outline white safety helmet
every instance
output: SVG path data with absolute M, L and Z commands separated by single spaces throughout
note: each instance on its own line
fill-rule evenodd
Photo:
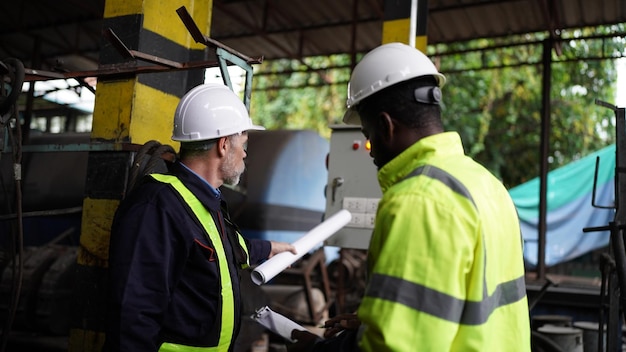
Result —
M 433 76 L 437 81 L 439 88 L 445 84 L 445 76 L 438 72 L 433 63 L 426 55 L 414 47 L 401 43 L 390 43 L 379 46 L 367 53 L 355 67 L 348 84 L 347 111 L 342 119 L 344 123 L 349 124 L 360 125 L 360 120 L 355 108 L 362 100 L 371 95 L 392 85 L 415 78 L 423 76 Z
M 264 127 L 254 125 L 245 106 L 239 97 L 226 86 L 218 83 L 200 85 L 192 89 L 181 98 L 175 113 L 172 140 L 182 142 L 203 141 L 227 136 L 249 130 L 264 130 Z

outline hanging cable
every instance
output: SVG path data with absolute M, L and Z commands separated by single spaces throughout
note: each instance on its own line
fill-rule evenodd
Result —
M 143 145 L 136 154 L 130 170 L 129 176 L 128 180 L 127 191 L 128 192 L 134 188 L 141 175 L 147 161 L 150 158 L 151 154 L 160 144 L 157 140 L 150 140 Z
M 145 143 L 139 150 L 136 155 L 129 173 L 127 188 L 127 193 L 137 186 L 142 177 L 148 174 L 156 172 L 165 172 L 167 170 L 164 164 L 164 160 L 172 160 L 175 156 L 175 151 L 172 146 L 166 144 L 162 144 L 154 139 Z
M 22 157 L 22 140 L 21 125 L 18 108 L 16 102 L 22 87 L 25 73 L 23 63 L 16 59 L 7 59 L 0 65 L 3 70 L 6 70 L 6 76 L 3 74 L 1 78 L 2 87 L 0 90 L 0 126 L 7 129 L 9 138 L 11 141 L 13 153 L 13 172 L 15 184 L 15 195 L 16 217 L 15 221 L 16 233 L 13 237 L 13 242 L 11 246 L 12 258 L 12 271 L 11 300 L 8 307 L 9 311 L 2 334 L 2 339 L 0 347 L 0 351 L 5 351 L 9 336 L 19 303 L 23 278 L 23 269 L 24 263 L 22 201 L 21 183 L 22 175 L 21 169 Z M 5 83 L 8 77 L 10 92 L 4 97 L 6 90 Z M 14 118 L 15 124 L 15 133 L 11 133 L 11 119 Z M 17 246 L 17 254 L 14 248 Z

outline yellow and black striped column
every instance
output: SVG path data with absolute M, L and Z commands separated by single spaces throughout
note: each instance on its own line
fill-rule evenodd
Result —
M 129 166 L 133 159 L 133 147 L 112 151 L 93 151 L 89 154 L 78 258 L 73 307 L 70 318 L 69 351 L 84 352 L 100 351 L 105 338 L 104 327 L 106 308 L 106 277 L 111 223 L 115 212 L 126 191 Z M 119 145 L 137 146 L 152 140 L 171 145 L 172 121 L 176 106 L 184 93 L 204 81 L 204 70 L 130 74 L 118 77 L 100 77 L 97 85 L 91 137 L 93 142 L 115 143 Z M 212 0 L 106 0 L 104 12 L 103 30 L 110 28 L 129 49 L 179 62 L 207 60 L 206 46 L 194 42 L 176 12 L 179 7 L 185 6 L 205 35 L 209 34 L 211 20 Z M 153 64 L 134 60 L 128 61 L 110 44 L 104 41 L 99 58 L 101 67 L 120 65 L 140 66 Z
M 427 48 L 427 33 L 428 0 L 416 0 L 416 20 L 415 33 L 411 33 L 412 0 L 385 0 L 384 7 L 384 18 L 382 36 L 382 44 L 394 42 L 399 42 L 407 44 L 411 44 L 411 36 L 415 35 L 415 47 L 425 53 Z

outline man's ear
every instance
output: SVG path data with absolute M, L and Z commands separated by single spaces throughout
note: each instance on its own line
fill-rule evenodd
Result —
M 378 121 L 379 125 L 380 135 L 382 139 L 385 143 L 389 143 L 392 139 L 394 135 L 396 125 L 395 125 L 394 121 L 389 114 L 383 111 L 384 112 L 380 112 Z
M 229 146 L 228 137 L 220 137 L 216 143 L 216 150 L 218 154 L 219 157 L 224 157 L 227 153 L 227 149 Z

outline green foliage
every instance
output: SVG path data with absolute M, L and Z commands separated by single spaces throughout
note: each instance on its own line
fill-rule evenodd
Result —
M 448 80 L 444 92 L 443 118 L 446 129 L 460 132 L 467 153 L 484 165 L 501 178 L 507 187 L 513 187 L 539 175 L 543 74 L 542 60 L 544 32 L 506 38 L 476 40 L 471 42 L 431 46 L 428 53 Z M 550 123 L 549 168 L 554 169 L 615 142 L 615 124 L 613 111 L 595 104 L 596 98 L 614 104 L 617 73 L 614 59 L 625 55 L 623 38 L 610 33 L 624 33 L 626 25 L 621 25 L 566 31 L 561 34 L 566 40 L 558 42 L 552 51 L 552 74 L 550 96 Z M 255 69 L 251 109 L 255 120 L 270 129 L 312 129 L 327 137 L 331 134 L 330 125 L 340 124 L 345 108 L 346 91 L 350 73 L 350 57 L 346 55 L 335 55 L 327 57 L 306 58 L 303 62 L 292 60 L 282 60 L 264 63 Z
M 444 123 L 448 129 L 460 131 L 467 152 L 501 178 L 509 188 L 539 175 L 541 118 L 542 112 L 542 66 L 541 62 L 543 39 L 540 35 L 533 35 L 534 43 L 524 45 L 438 56 L 441 71 L 447 75 L 448 83 L 444 89 L 445 104 Z M 582 30 L 572 34 L 572 40 L 562 42 L 560 46 L 561 54 L 557 56 L 553 49 L 553 57 L 550 99 L 550 121 L 549 168 L 554 169 L 584 156 L 615 141 L 614 111 L 596 105 L 594 100 L 599 99 L 612 103 L 615 96 L 616 73 L 614 60 L 598 59 L 603 50 L 605 56 L 620 56 L 624 46 L 619 40 L 607 39 L 577 40 L 576 36 L 589 35 L 589 30 Z M 494 41 L 482 40 L 484 45 L 498 45 Z M 468 49 L 469 46 L 455 49 Z
M 335 55 L 337 56 L 307 58 L 304 63 L 293 60 L 282 60 L 263 63 L 254 76 L 251 106 L 251 114 L 268 129 L 309 129 L 317 131 L 321 135 L 328 138 L 331 131 L 329 126 L 340 123 L 345 109 L 346 93 L 346 85 L 350 77 L 349 58 L 345 55 Z

